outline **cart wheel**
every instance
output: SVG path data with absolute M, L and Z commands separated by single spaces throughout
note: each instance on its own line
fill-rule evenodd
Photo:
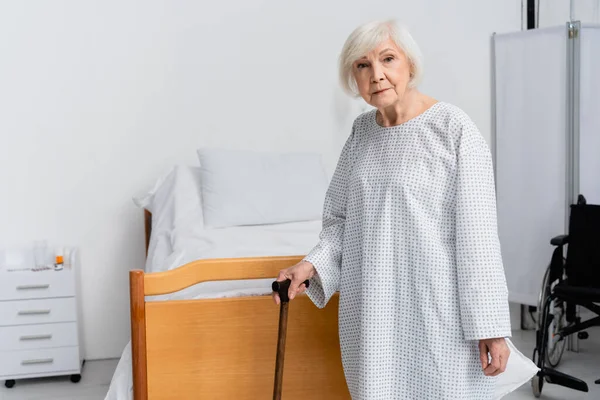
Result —
M 543 385 L 543 379 L 539 378 L 541 377 L 537 375 L 532 378 L 531 384 L 532 382 L 532 389 L 534 397 L 538 398 L 541 396 Z
M 5 382 L 5 386 L 6 388 L 10 388 L 14 387 L 15 383 L 15 380 L 6 380 Z
M 74 374 L 70 376 L 70 378 L 71 382 L 76 383 L 80 381 L 81 379 L 81 375 L 79 374 Z

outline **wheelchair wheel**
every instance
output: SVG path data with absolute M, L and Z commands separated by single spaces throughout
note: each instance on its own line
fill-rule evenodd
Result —
M 557 335 L 559 331 L 565 328 L 567 324 L 566 319 L 566 305 L 562 300 L 554 299 L 550 304 L 548 312 L 552 317 L 546 336 L 546 343 L 542 344 L 546 352 L 545 359 L 550 366 L 554 368 L 558 366 L 561 360 L 566 344 L 566 340 L 558 340 Z M 542 330 L 543 310 L 545 300 L 551 293 L 553 288 L 559 281 L 550 282 L 550 266 L 548 266 L 544 277 L 538 302 L 537 321 L 538 330 Z M 563 258 L 563 268 L 565 263 Z

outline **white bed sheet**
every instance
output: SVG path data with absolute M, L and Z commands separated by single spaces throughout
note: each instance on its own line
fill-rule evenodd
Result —
M 298 222 L 274 225 L 246 226 L 217 229 L 205 229 L 191 221 L 184 224 L 179 224 L 164 239 L 169 241 L 169 246 L 165 246 L 166 252 L 155 251 L 153 259 L 146 265 L 146 272 L 162 271 L 175 268 L 183 264 L 197 259 L 237 257 L 268 256 L 298 254 L 306 254 L 317 242 L 321 227 L 321 221 Z
M 170 232 L 162 232 L 160 240 L 153 240 L 149 253 L 145 272 L 155 272 L 173 269 L 198 259 L 270 256 L 290 256 L 307 254 L 317 242 L 321 227 L 321 221 L 314 221 L 258 226 L 249 226 L 207 230 L 192 218 L 181 222 Z M 256 279 L 250 280 L 204 282 L 172 294 L 146 297 L 148 301 L 158 301 L 170 299 L 190 299 L 213 298 L 265 295 L 271 293 L 271 283 L 274 279 Z M 132 364 L 131 342 L 124 349 L 114 374 L 105 400 L 133 400 Z
M 321 221 L 309 221 L 272 225 L 237 227 L 207 230 L 198 225 L 189 223 L 182 227 L 175 228 L 170 236 L 171 253 L 163 255 L 155 252 L 153 262 L 146 265 L 146 272 L 153 272 L 171 270 L 192 261 L 201 259 L 301 255 L 307 254 L 316 245 L 321 228 Z M 158 300 L 168 298 L 214 298 L 269 293 L 272 279 L 257 280 L 218 281 L 202 283 L 168 296 L 153 296 L 148 300 Z

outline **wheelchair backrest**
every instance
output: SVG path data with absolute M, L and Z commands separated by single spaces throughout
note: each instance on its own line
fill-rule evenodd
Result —
M 570 206 L 569 238 L 565 268 L 569 285 L 600 289 L 600 205 L 595 205 L 587 204 L 584 200 Z

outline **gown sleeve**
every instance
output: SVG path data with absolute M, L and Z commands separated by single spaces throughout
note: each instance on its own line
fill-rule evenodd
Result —
M 456 223 L 456 253 L 459 299 L 462 326 L 465 340 L 476 340 L 511 336 L 511 331 L 507 287 L 497 229 L 496 194 L 491 154 L 487 144 L 473 123 L 469 121 L 463 127 L 457 150 Z
M 310 282 L 309 288 L 305 292 L 317 307 L 324 308 L 334 293 L 339 289 L 340 281 L 343 243 L 346 214 L 346 205 L 348 193 L 348 180 L 351 163 L 351 151 L 355 130 L 353 126 L 352 132 L 342 149 L 335 171 L 325 196 L 322 220 L 322 228 L 317 245 L 311 250 L 304 260 L 312 263 L 317 272 Z

